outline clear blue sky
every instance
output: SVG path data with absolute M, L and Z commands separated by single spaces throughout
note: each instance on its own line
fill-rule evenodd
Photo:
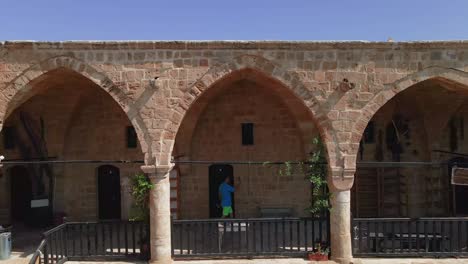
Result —
M 201 0 L 181 1 L 103 0 L 0 0 L 0 40 L 361 40 L 384 41 L 391 36 L 395 41 L 418 40 L 443 40 L 468 39 L 468 0 L 301 0 L 230 0 L 219 0 L 215 1 Z

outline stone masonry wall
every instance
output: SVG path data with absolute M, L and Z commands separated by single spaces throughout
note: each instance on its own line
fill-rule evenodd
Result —
M 369 121 L 382 106 L 396 95 L 417 84 L 427 80 L 437 81 L 447 89 L 457 88 L 466 91 L 468 84 L 468 41 L 441 42 L 377 43 L 367 42 L 148 42 L 5 42 L 0 44 L 0 120 L 4 123 L 9 114 L 28 99 L 35 83 L 40 81 L 49 72 L 67 70 L 87 78 L 110 95 L 126 114 L 137 131 L 146 166 L 145 171 L 152 174 L 156 186 L 151 195 L 152 218 L 151 251 L 156 260 L 170 260 L 170 235 L 169 180 L 160 178 L 167 173 L 179 127 L 183 127 L 184 116 L 193 109 L 204 95 L 231 76 L 249 70 L 254 75 L 261 75 L 287 88 L 292 96 L 306 107 L 326 145 L 329 170 L 329 187 L 333 193 L 331 202 L 334 207 L 330 217 L 332 257 L 337 260 L 348 261 L 352 258 L 350 220 L 350 189 L 353 185 L 357 155 L 362 134 Z
M 249 81 L 239 81 L 225 86 L 222 92 L 216 97 L 212 98 L 198 119 L 191 141 L 191 153 L 184 153 L 190 160 L 227 161 L 295 161 L 304 160 L 310 149 L 304 149 L 304 141 L 311 142 L 314 135 L 310 134 L 303 139 L 296 118 L 277 95 L 269 93 L 268 88 Z M 295 215 L 301 216 L 306 214 L 305 209 L 310 205 L 310 184 L 305 178 L 303 174 L 281 175 L 279 166 L 247 165 L 234 165 L 234 176 L 237 190 L 235 194 L 236 217 L 259 217 L 259 207 L 276 207 L 293 209 Z M 208 165 L 194 165 L 188 166 L 182 166 L 180 180 L 181 218 L 209 218 L 209 195 Z M 241 145 L 241 123 L 254 123 L 254 145 L 246 146 Z M 188 133 L 191 131 L 179 131 L 179 133 Z
M 126 141 L 126 128 L 131 124 L 125 115 L 105 93 L 98 91 L 82 97 L 83 106 L 76 110 L 67 131 L 63 157 L 68 160 L 82 159 L 99 160 L 142 160 L 142 154 L 140 148 L 127 148 Z M 98 208 L 97 171 L 98 166 L 106 164 L 77 164 L 75 165 L 65 165 L 64 170 L 63 185 L 65 195 L 64 200 L 64 211 L 79 220 L 97 219 Z M 129 178 L 140 172 L 140 164 L 112 164 L 120 169 L 121 185 L 121 201 L 122 219 L 128 219 L 130 215 L 130 207 L 132 202 L 130 194 Z
M 143 158 L 140 148 L 130 149 L 126 148 L 126 127 L 131 124 L 124 112 L 119 108 L 117 104 L 93 83 L 81 77 L 77 78 L 67 73 L 60 73 L 59 81 L 54 78 L 47 78 L 33 86 L 34 95 L 12 112 L 4 124 L 8 126 L 13 126 L 26 146 L 32 147 L 19 120 L 19 112 L 27 112 L 39 125 L 39 118 L 42 117 L 49 156 L 59 160 L 65 159 L 142 160 Z M 97 164 L 89 165 L 77 164 L 75 165 L 53 165 L 53 171 L 56 183 L 55 192 L 56 197 L 54 205 L 56 212 L 65 212 L 71 220 L 95 220 L 97 216 Z M 15 176 L 8 173 L 10 166 L 5 166 L 3 175 L 0 179 L 0 223 L 10 223 L 10 179 Z M 141 170 L 138 165 L 118 165 L 121 177 L 122 218 L 128 218 L 131 202 L 128 187 L 128 177 Z M 8 159 L 23 159 L 17 143 L 14 149 L 4 149 L 3 142 L 3 134 L 0 134 L 0 152 Z
M 215 82 L 240 69 L 251 68 L 277 79 L 294 92 L 310 109 L 317 121 L 319 130 L 326 142 L 331 171 L 330 178 L 334 189 L 347 189 L 351 187 L 354 173 L 355 161 L 361 135 L 368 121 L 380 107 L 397 93 L 421 81 L 431 78 L 441 78 L 465 84 L 468 56 L 468 44 L 463 42 L 398 43 L 330 42 L 323 43 L 305 42 L 110 42 L 106 43 L 72 42 L 57 43 L 7 42 L 0 46 L 0 88 L 2 92 L 0 113 L 4 115 L 16 104 L 20 102 L 30 82 L 48 71 L 63 67 L 72 69 L 90 79 L 110 94 L 120 105 L 138 131 L 146 162 L 162 164 L 169 162 L 176 132 L 185 113 L 194 100 Z

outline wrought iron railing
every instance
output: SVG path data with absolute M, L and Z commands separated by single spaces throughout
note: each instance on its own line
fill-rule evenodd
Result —
M 304 256 L 320 244 L 322 250 L 329 247 L 329 222 L 327 217 L 323 218 L 266 218 L 244 219 L 221 219 L 199 220 L 173 220 L 172 225 L 172 253 L 174 258 L 195 257 L 247 257 L 278 256 Z
M 380 257 L 420 257 L 424 256 L 431 257 L 455 257 L 468 256 L 468 218 L 464 217 L 451 217 L 447 218 L 419 218 L 415 219 L 405 218 L 357 218 L 353 219 L 352 227 L 353 235 L 353 255 L 356 257 L 369 257 L 373 256 Z
M 123 259 L 149 259 L 149 229 L 148 225 L 142 222 L 128 221 L 107 221 L 105 222 L 88 222 L 84 223 L 72 222 L 63 224 L 48 231 L 43 234 L 43 239 L 38 248 L 30 260 L 30 264 L 59 264 L 68 261 Z

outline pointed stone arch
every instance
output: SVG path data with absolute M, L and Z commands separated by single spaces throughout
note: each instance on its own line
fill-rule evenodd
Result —
M 419 83 L 430 80 L 434 80 L 444 86 L 453 86 L 459 89 L 466 89 L 468 92 L 468 73 L 463 71 L 451 68 L 445 68 L 436 66 L 434 67 L 430 67 L 418 72 L 409 75 L 392 83 L 386 84 L 382 90 L 374 95 L 372 99 L 362 108 L 360 116 L 357 118 L 352 130 L 352 144 L 358 145 L 364 131 L 368 123 L 381 107 L 382 107 L 395 96 Z
M 433 80 L 446 87 L 451 86 L 457 89 L 465 89 L 468 93 L 468 73 L 460 70 L 435 66 L 436 67 L 430 67 L 418 72 L 413 73 L 392 83 L 385 84 L 383 89 L 376 93 L 360 111 L 359 115 L 355 120 L 354 124 L 351 131 L 351 138 L 349 142 L 340 142 L 337 144 L 347 144 L 351 146 L 358 146 L 367 125 L 375 114 L 388 102 L 393 98 L 402 92 L 416 85 L 425 81 Z M 354 170 L 357 157 L 358 147 L 353 147 L 351 153 L 348 154 L 350 158 L 348 164 L 351 169 L 354 162 Z M 348 186 L 351 188 L 352 184 Z M 352 175 L 350 178 L 354 178 Z
M 243 75 L 247 77 L 250 73 L 258 74 L 285 88 L 307 108 L 313 118 L 313 120 L 326 146 L 331 175 L 339 174 L 341 178 L 343 171 L 343 167 L 344 161 L 338 148 L 336 137 L 326 114 L 321 108 L 319 103 L 312 93 L 305 86 L 297 73 L 288 71 L 284 68 L 262 57 L 253 55 L 242 55 L 227 63 L 210 68 L 204 75 L 193 84 L 179 101 L 171 110 L 172 111 L 170 123 L 166 128 L 161 138 L 162 152 L 160 156 L 161 161 L 166 160 L 169 162 L 173 150 L 175 137 L 179 128 L 189 109 L 194 106 L 201 96 L 218 84 L 236 75 Z
M 49 73 L 60 70 L 72 72 L 89 80 L 109 94 L 125 113 L 137 131 L 138 139 L 145 157 L 145 163 L 154 163 L 151 153 L 151 140 L 145 124 L 137 111 L 131 111 L 133 107 L 132 101 L 106 74 L 78 59 L 67 56 L 57 56 L 45 60 L 33 65 L 25 70 L 14 79 L 0 91 L 3 96 L 0 97 L 0 129 L 6 119 L 17 107 L 34 95 L 33 88 L 35 83 L 39 82 Z
M 245 69 L 251 69 L 274 79 L 290 89 L 295 95 L 301 99 L 304 103 L 312 112 L 318 120 L 323 116 L 319 109 L 319 103 L 308 89 L 302 83 L 298 74 L 290 71 L 262 57 L 253 55 L 243 55 L 235 58 L 230 62 L 210 68 L 207 72 L 190 87 L 182 102 L 179 103 L 176 109 L 180 107 L 181 109 L 185 110 L 206 90 L 213 86 L 218 82 L 228 77 L 231 73 Z

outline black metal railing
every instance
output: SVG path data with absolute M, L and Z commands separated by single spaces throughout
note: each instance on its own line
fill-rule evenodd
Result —
M 68 261 L 124 259 L 149 259 L 150 254 L 149 249 L 149 229 L 148 225 L 142 222 L 130 221 L 107 221 L 105 222 L 88 222 L 84 223 L 74 222 L 66 223 L 56 227 L 44 233 L 43 238 L 40 245 L 30 260 L 30 264 L 59 264 Z
M 327 217 L 323 218 L 266 218 L 244 219 L 221 219 L 199 220 L 173 220 L 172 225 L 172 253 L 174 258 L 193 257 L 241 257 L 284 256 L 304 256 L 320 244 L 322 248 L 329 248 L 329 222 Z
M 464 217 L 450 217 L 446 218 L 419 218 L 415 219 L 405 218 L 357 218 L 353 219 L 352 227 L 353 235 L 353 255 L 357 257 L 389 257 L 393 256 L 404 257 L 420 257 L 424 256 L 431 257 L 455 257 L 468 256 L 468 218 Z

